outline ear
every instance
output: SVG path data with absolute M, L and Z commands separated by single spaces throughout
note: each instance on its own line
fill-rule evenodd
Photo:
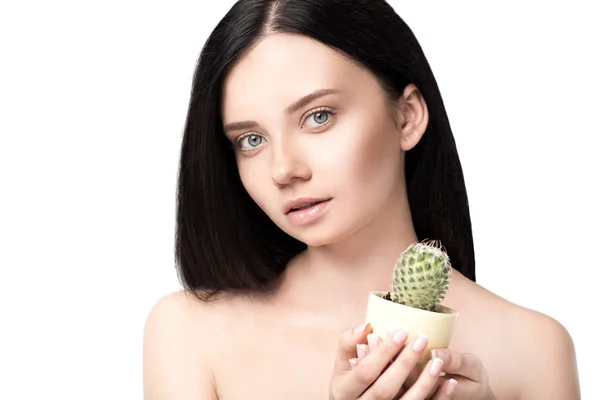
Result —
M 407 151 L 413 148 L 419 141 L 425 132 L 428 125 L 429 117 L 427 106 L 423 96 L 415 85 L 411 83 L 404 89 L 402 98 L 399 101 L 397 120 L 399 122 L 398 129 L 401 135 L 400 146 L 402 151 Z

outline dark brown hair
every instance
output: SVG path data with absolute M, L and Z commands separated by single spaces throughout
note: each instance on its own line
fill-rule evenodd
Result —
M 413 32 L 385 0 L 239 0 L 217 25 L 203 47 L 194 75 L 181 152 L 177 190 L 176 251 L 177 270 L 184 288 L 191 290 L 205 300 L 222 291 L 264 291 L 281 274 L 290 258 L 306 248 L 304 244 L 286 234 L 275 225 L 247 194 L 238 175 L 234 153 L 224 134 L 219 109 L 223 80 L 230 69 L 256 42 L 270 32 L 286 32 L 304 35 L 315 39 L 348 57 L 371 71 L 380 81 L 390 98 L 399 98 L 407 84 L 414 83 L 423 95 L 429 111 L 429 124 L 420 142 L 406 154 L 405 168 L 409 202 L 418 239 L 438 239 L 447 250 L 454 267 L 475 282 L 475 259 L 468 201 L 462 169 L 452 132 L 441 95 L 430 66 Z

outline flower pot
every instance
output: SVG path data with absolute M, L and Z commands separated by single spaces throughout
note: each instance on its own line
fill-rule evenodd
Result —
M 427 347 L 420 358 L 420 364 L 423 368 L 431 357 L 431 350 L 437 348 L 447 348 L 452 338 L 459 312 L 439 304 L 438 310 L 434 312 L 411 307 L 393 302 L 384 298 L 387 292 L 381 291 L 374 291 L 369 294 L 365 322 L 370 324 L 374 333 L 385 339 L 388 330 L 407 329 L 409 334 L 407 343 L 421 333 L 426 334 L 428 341 Z

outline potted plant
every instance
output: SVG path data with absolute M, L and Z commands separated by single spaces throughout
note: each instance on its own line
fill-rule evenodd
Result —
M 384 339 L 388 330 L 404 329 L 408 330 L 408 342 L 421 333 L 426 334 L 428 341 L 427 347 L 419 361 L 422 368 L 431 358 L 430 350 L 436 348 L 446 348 L 450 343 L 458 316 L 458 312 L 440 304 L 446 294 L 451 278 L 452 270 L 449 258 L 439 241 L 427 240 L 412 244 L 404 251 L 396 263 L 393 274 L 391 287 L 390 291 L 372 291 L 369 295 L 366 313 L 366 322 L 370 323 L 373 332 Z

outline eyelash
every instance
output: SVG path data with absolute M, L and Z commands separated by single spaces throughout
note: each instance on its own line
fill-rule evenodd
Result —
M 327 107 L 319 107 L 321 108 L 314 109 L 308 112 L 305 119 L 303 120 L 302 127 L 304 127 L 308 118 L 314 115 L 324 111 L 330 114 L 330 118 L 324 123 L 317 128 L 323 127 L 327 125 L 331 122 L 331 117 L 337 115 L 337 110 Z M 254 149 L 249 150 L 245 150 L 241 149 L 241 145 L 240 144 L 243 139 L 247 137 L 254 136 L 261 136 L 253 132 L 249 132 L 238 137 L 235 142 L 235 147 L 239 149 L 240 151 L 248 153 L 253 151 Z
M 307 119 L 312 116 L 318 113 L 325 111 L 333 116 L 335 116 L 337 112 L 337 111 L 331 108 L 327 107 L 321 107 L 310 111 L 307 115 L 302 125 L 303 128 L 305 124 Z M 329 119 L 323 124 L 318 127 L 322 127 L 330 123 L 330 119 Z

